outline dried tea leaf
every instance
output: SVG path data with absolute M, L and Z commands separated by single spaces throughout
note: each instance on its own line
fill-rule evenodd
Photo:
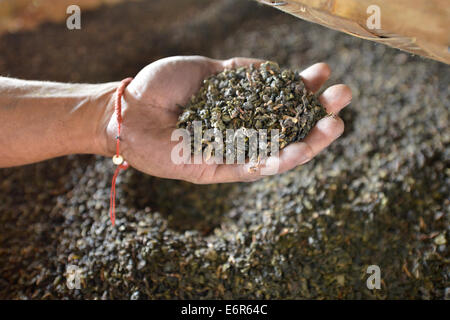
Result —
M 252 65 L 235 69 L 227 69 L 204 80 L 203 84 L 197 94 L 193 96 L 180 115 L 177 127 L 189 130 L 192 138 L 194 134 L 193 125 L 194 121 L 200 121 L 202 125 L 202 137 L 207 129 L 218 129 L 225 138 L 227 129 L 237 130 L 241 128 L 258 130 L 265 129 L 269 131 L 273 129 L 279 130 L 278 146 L 282 149 L 291 143 L 299 141 L 306 137 L 309 132 L 319 120 L 327 114 L 315 95 L 307 90 L 298 72 L 287 69 L 281 69 L 276 62 L 266 61 L 258 67 Z M 207 141 L 202 141 L 202 150 L 207 150 L 210 154 L 210 147 Z M 271 140 L 268 136 L 267 150 L 270 156 L 271 150 Z M 250 139 L 246 139 L 245 150 L 248 157 L 249 143 Z

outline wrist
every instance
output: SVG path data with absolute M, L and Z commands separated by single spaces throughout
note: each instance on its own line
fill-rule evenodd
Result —
M 113 156 L 115 152 L 114 148 L 115 144 L 115 137 L 110 127 L 116 127 L 114 120 L 114 112 L 115 92 L 119 83 L 117 82 L 110 82 L 112 83 L 98 84 L 91 94 L 90 106 L 87 109 L 93 113 L 89 115 L 90 124 L 91 122 L 90 128 L 87 132 L 86 141 L 87 153 L 97 154 L 109 157 Z
M 118 121 L 115 108 L 116 108 L 117 91 L 122 82 L 114 83 L 113 93 L 106 97 L 106 103 L 99 103 L 99 105 L 105 104 L 102 120 L 99 123 L 99 127 L 97 131 L 97 136 L 99 137 L 97 145 L 98 154 L 111 157 L 116 154 L 117 140 L 116 138 L 119 132 L 118 129 Z M 126 85 L 121 95 L 121 113 L 123 121 L 122 126 L 122 130 L 127 127 L 126 123 L 128 119 L 129 107 L 130 104 L 134 105 L 138 103 L 138 100 L 127 90 Z M 123 136 L 121 132 L 120 137 L 120 154 L 126 153 L 126 151 L 129 141 L 127 138 L 127 133 Z

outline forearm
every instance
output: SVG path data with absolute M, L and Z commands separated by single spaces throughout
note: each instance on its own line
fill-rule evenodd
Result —
M 94 84 L 69 84 L 49 82 L 29 81 L 0 77 L 0 167 L 6 167 L 26 164 L 64 155 L 79 153 L 85 153 L 106 154 L 106 134 L 102 131 L 106 126 L 105 121 L 109 120 L 113 111 L 111 98 L 118 83 Z

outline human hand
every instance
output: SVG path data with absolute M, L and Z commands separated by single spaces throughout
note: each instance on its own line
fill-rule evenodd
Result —
M 264 177 L 260 169 L 249 171 L 250 164 L 176 164 L 171 161 L 171 151 L 178 142 L 171 141 L 171 136 L 176 127 L 180 110 L 179 105 L 185 105 L 193 94 L 197 92 L 205 78 L 226 68 L 233 68 L 262 62 L 258 59 L 236 58 L 226 60 L 215 60 L 198 56 L 181 56 L 161 59 L 143 68 L 125 90 L 122 115 L 123 119 L 121 141 L 121 152 L 125 160 L 133 167 L 147 174 L 159 177 L 184 180 L 196 183 L 213 183 L 243 181 L 252 181 Z M 307 162 L 342 134 L 344 127 L 343 122 L 338 116 L 322 118 L 303 141 L 291 144 L 279 152 L 279 174 Z M 336 114 L 351 101 L 351 91 L 347 86 L 340 84 L 326 89 L 319 99 L 328 113 Z M 318 63 L 304 70 L 301 75 L 306 86 L 310 91 L 316 92 L 330 76 L 330 69 L 325 63 Z M 114 113 L 113 99 L 111 99 L 106 116 L 104 131 L 107 149 L 104 153 L 110 155 L 114 154 L 117 125 Z

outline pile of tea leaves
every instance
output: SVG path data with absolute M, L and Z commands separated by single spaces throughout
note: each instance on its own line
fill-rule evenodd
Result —
M 242 128 L 259 130 L 265 128 L 270 136 L 270 130 L 276 129 L 279 133 L 278 140 L 279 149 L 283 149 L 288 144 L 302 140 L 319 120 L 327 114 L 315 95 L 306 89 L 299 73 L 288 69 L 281 69 L 276 62 L 265 61 L 258 67 L 252 65 L 235 69 L 227 69 L 204 80 L 203 84 L 197 94 L 193 96 L 179 117 L 178 128 L 187 128 L 194 139 L 194 121 L 200 121 L 202 128 L 202 137 L 207 129 L 218 130 L 225 141 L 227 129 L 237 130 Z M 212 144 L 204 138 L 200 149 L 205 150 Z M 267 154 L 271 155 L 271 138 L 269 135 L 267 143 Z M 248 155 L 250 139 L 246 137 L 245 144 L 246 155 Z M 252 134 L 258 134 L 254 130 Z

